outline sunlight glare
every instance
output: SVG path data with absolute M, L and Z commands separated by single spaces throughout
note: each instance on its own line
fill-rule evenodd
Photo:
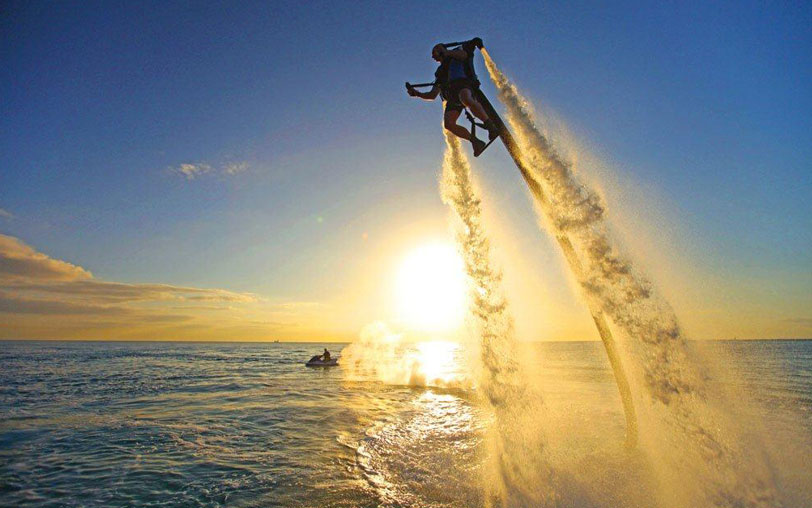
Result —
M 453 246 L 441 243 L 422 246 L 410 252 L 403 261 L 398 272 L 397 283 L 398 313 L 404 324 L 416 330 L 426 332 L 447 332 L 455 330 L 460 327 L 464 319 L 466 307 L 466 278 L 462 259 Z
M 434 383 L 448 383 L 460 375 L 457 368 L 457 362 L 455 356 L 458 350 L 459 345 L 453 342 L 445 341 L 431 341 L 429 342 L 422 342 L 417 344 L 418 355 L 417 356 L 421 371 L 427 382 Z

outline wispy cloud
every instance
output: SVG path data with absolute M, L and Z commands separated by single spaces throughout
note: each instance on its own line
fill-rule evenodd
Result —
M 213 168 L 209 165 L 204 163 L 181 163 L 180 165 L 170 168 L 170 170 L 185 177 L 187 180 L 192 180 L 204 174 L 212 172 Z
M 33 294 L 69 295 L 75 297 L 91 298 L 98 301 L 111 302 L 124 302 L 180 300 L 185 301 L 253 303 L 260 299 L 251 293 L 238 293 L 220 289 L 199 288 L 169 285 L 165 284 L 130 284 L 92 279 L 61 282 L 46 283 L 27 281 L 11 281 L 11 286 L 17 291 Z
M 14 215 L 6 210 L 2 208 L 0 208 L 0 217 L 7 219 L 9 219 L 9 220 L 14 218 Z
M 244 161 L 240 162 L 232 162 L 225 165 L 223 169 L 224 172 L 229 175 L 235 175 L 242 172 L 246 171 L 249 167 L 248 163 Z
M 239 174 L 248 170 L 250 166 L 248 162 L 244 161 L 233 161 L 215 166 L 204 162 L 188 163 L 183 163 L 169 168 L 170 172 L 181 176 L 189 180 L 193 180 L 206 175 L 220 175 L 231 176 Z
M 111 305 L 100 305 L 96 304 L 48 299 L 35 299 L 12 295 L 4 292 L 0 292 L 0 312 L 19 314 L 57 315 L 73 315 L 77 314 L 88 315 L 114 315 L 131 314 L 133 310 L 126 307 Z

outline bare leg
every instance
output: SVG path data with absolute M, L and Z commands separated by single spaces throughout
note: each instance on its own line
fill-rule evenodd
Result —
M 483 121 L 487 121 L 489 118 L 486 112 L 480 103 L 474 98 L 470 89 L 468 88 L 463 88 L 459 93 L 460 101 L 478 118 Z
M 446 110 L 444 117 L 444 124 L 445 128 L 459 137 L 466 140 L 470 140 L 471 138 L 470 132 L 465 128 L 457 124 L 457 121 L 462 111 Z

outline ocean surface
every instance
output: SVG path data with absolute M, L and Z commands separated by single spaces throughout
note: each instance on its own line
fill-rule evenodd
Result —
M 484 464 L 483 433 L 490 419 L 477 402 L 476 390 L 461 383 L 441 383 L 444 388 L 414 379 L 399 383 L 381 381 L 380 376 L 346 375 L 345 368 L 311 369 L 302 364 L 325 346 L 337 355 L 345 345 L 270 343 L 166 343 L 30 342 L 0 342 L 0 506 L 309 506 L 403 506 L 462 507 L 483 505 L 481 482 Z M 761 406 L 763 419 L 778 433 L 795 431 L 801 451 L 812 443 L 812 341 L 756 341 L 719 343 L 737 374 L 736 379 Z M 623 442 L 623 417 L 611 373 L 600 342 L 534 344 L 532 353 L 545 359 L 538 379 L 551 406 L 560 401 L 577 428 L 600 424 L 602 440 Z M 427 362 L 446 379 L 466 376 L 462 351 L 455 347 L 428 348 Z M 589 442 L 589 435 L 562 438 Z M 802 499 L 805 493 L 795 494 L 789 499 Z

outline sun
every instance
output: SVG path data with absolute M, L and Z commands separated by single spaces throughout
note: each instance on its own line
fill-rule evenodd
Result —
M 414 330 L 424 332 L 452 332 L 462 325 L 465 315 L 467 298 L 466 293 L 466 278 L 463 261 L 453 246 L 442 243 L 423 245 L 409 252 L 402 261 L 397 274 L 396 291 L 399 317 L 404 324 Z

